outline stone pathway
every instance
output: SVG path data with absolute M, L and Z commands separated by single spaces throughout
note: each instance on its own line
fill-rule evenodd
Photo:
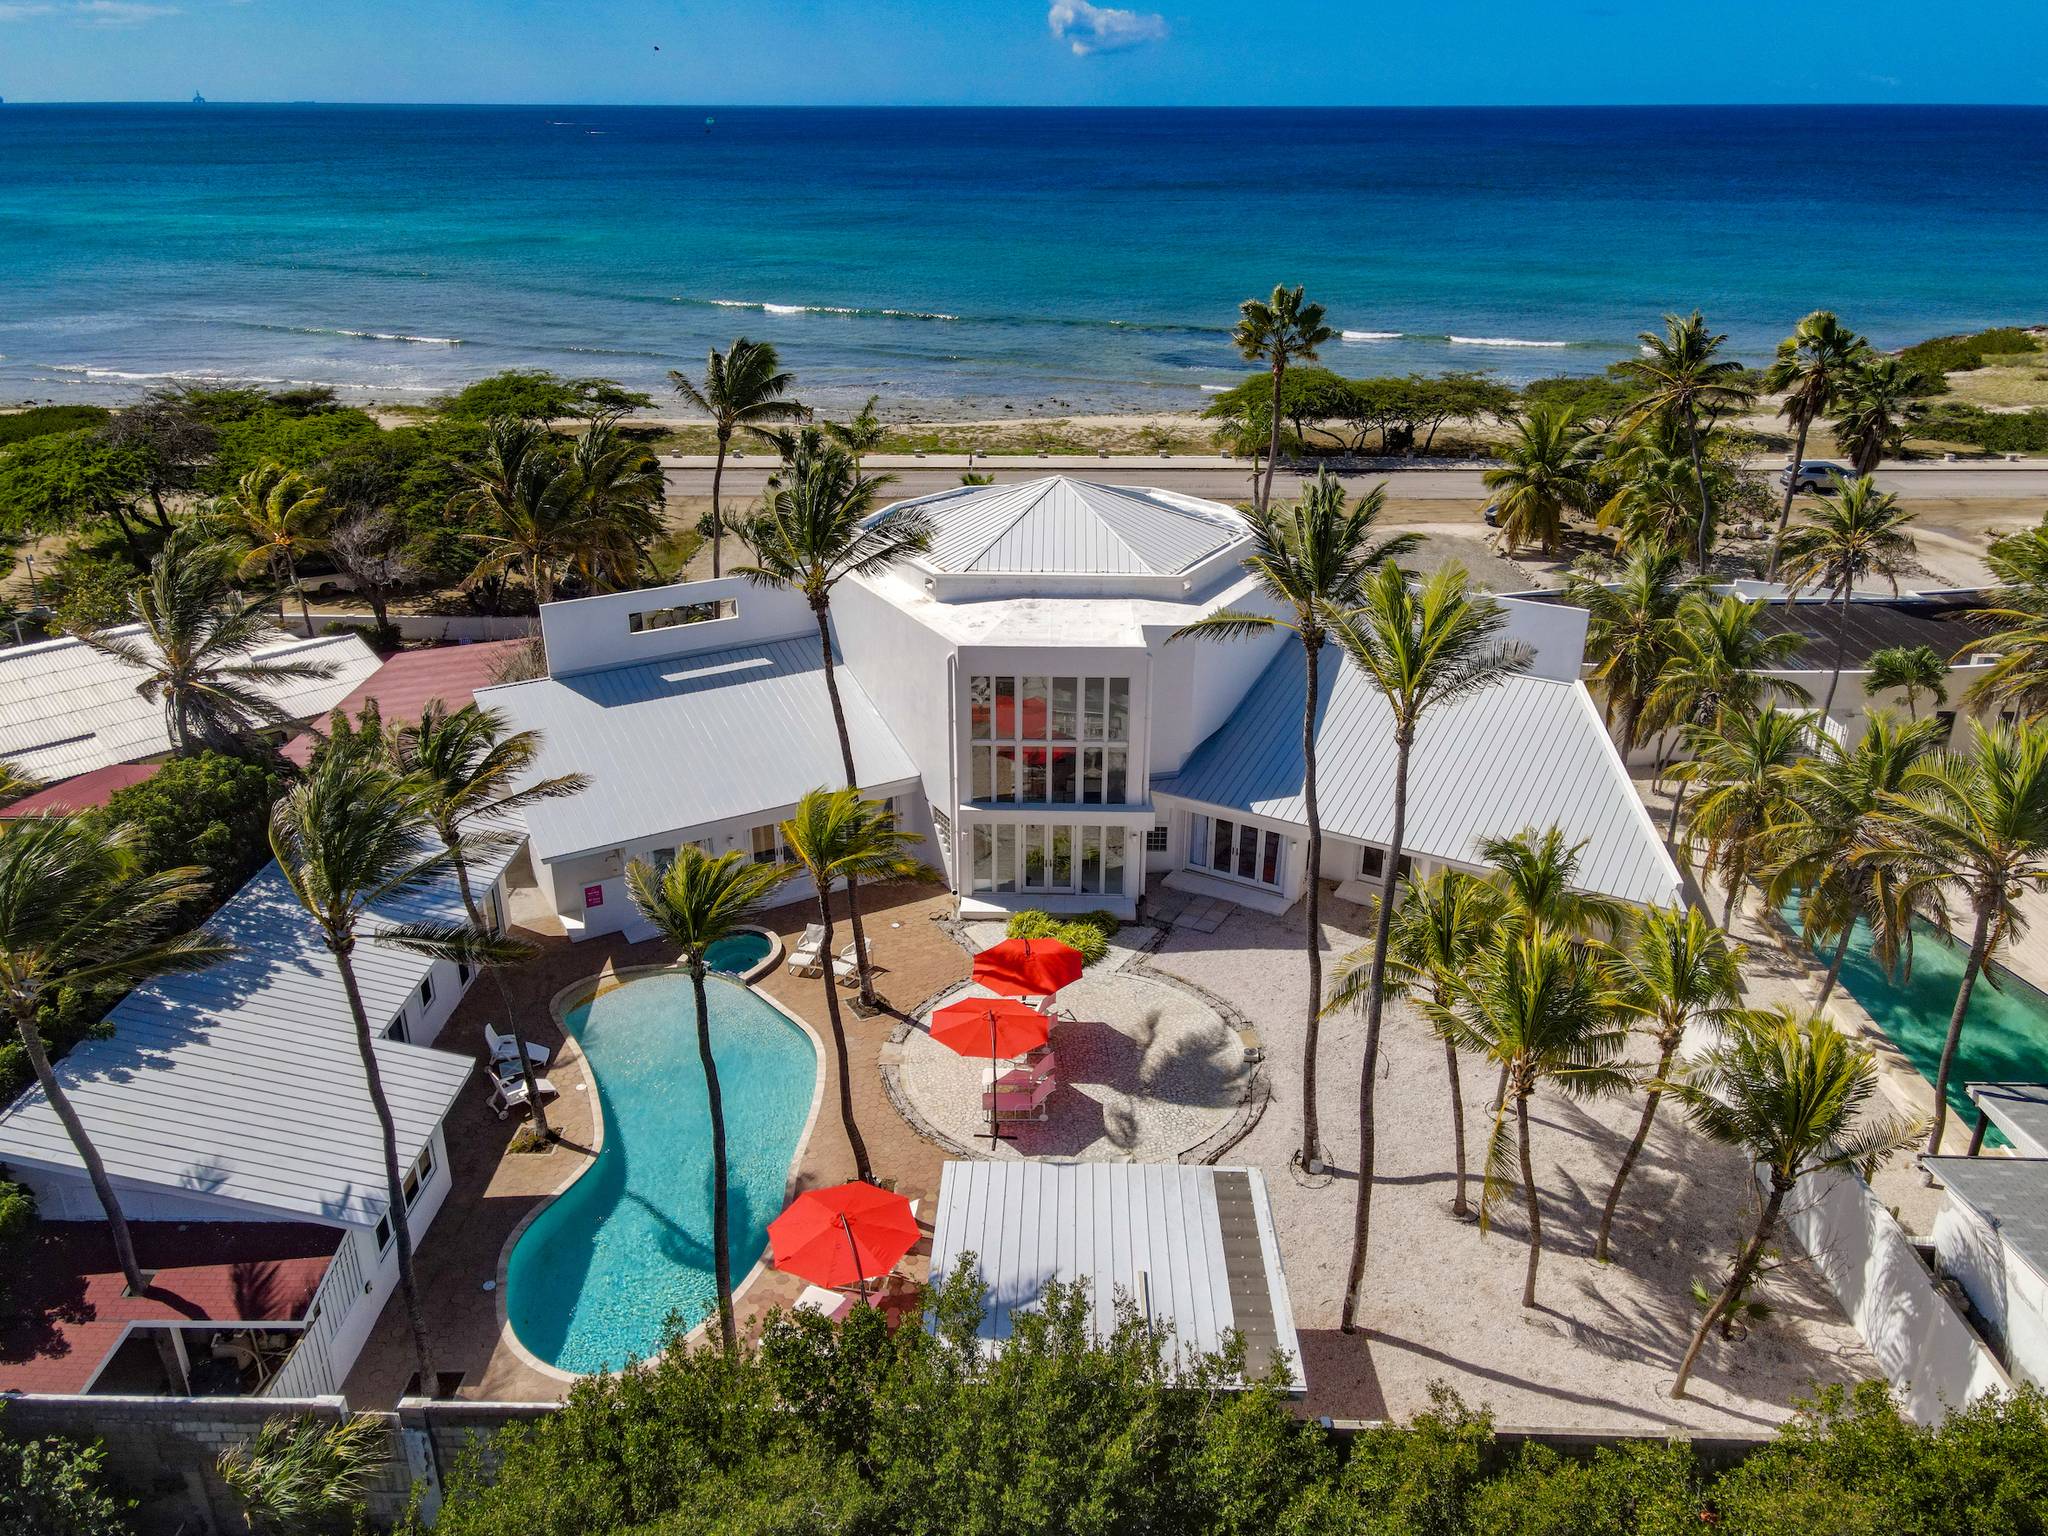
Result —
M 1183 928 L 1203 934 L 1216 934 L 1232 916 L 1242 910 L 1236 904 L 1215 897 L 1186 892 L 1162 886 L 1158 892 L 1147 897 L 1146 910 L 1155 920 L 1172 928 Z

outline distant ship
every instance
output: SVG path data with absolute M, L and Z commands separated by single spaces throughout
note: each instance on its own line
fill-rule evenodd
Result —
M 206 99 L 196 91 L 190 104 L 201 105 L 206 104 Z

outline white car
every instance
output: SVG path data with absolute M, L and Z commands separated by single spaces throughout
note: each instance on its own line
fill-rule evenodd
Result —
M 1789 486 L 1795 493 L 1827 494 L 1834 489 L 1836 480 L 1855 478 L 1848 467 L 1833 461 L 1807 460 L 1800 463 L 1796 472 L 1788 465 L 1777 477 L 1780 488 Z

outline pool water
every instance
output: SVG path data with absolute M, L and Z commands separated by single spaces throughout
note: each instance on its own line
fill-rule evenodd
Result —
M 712 943 L 705 951 L 706 962 L 712 970 L 743 976 L 767 958 L 774 946 L 774 941 L 766 932 L 744 931 Z
M 1910 978 L 1889 976 L 1871 954 L 1872 933 L 1867 923 L 1858 922 L 1842 967 L 1839 985 L 1844 986 L 1931 1085 L 1936 1076 L 1949 1022 L 1967 958 L 1967 949 L 1930 924 L 1916 919 Z M 1946 1096 L 1951 1113 L 1965 1129 L 1974 1125 L 1978 1113 L 1964 1089 L 1969 1082 L 2048 1080 L 2048 996 L 1995 963 L 1981 976 L 1973 990 Z M 1960 1152 L 1963 1144 L 1951 1132 L 1944 1135 L 1944 1151 Z M 1797 902 L 1787 902 L 1785 917 L 1797 932 Z M 1994 1127 L 1987 1135 L 1987 1145 L 2003 1145 L 2004 1139 Z
M 518 1240 L 509 1260 L 506 1303 L 510 1323 L 526 1350 L 563 1370 L 588 1373 L 647 1357 L 660 1347 L 665 1319 L 674 1311 L 691 1327 L 715 1311 L 709 1121 L 688 975 L 673 973 L 635 978 L 567 1014 L 566 1024 L 592 1066 L 605 1120 L 601 1153 L 574 1185 L 543 1210 Z M 766 1225 L 783 1208 L 786 1181 L 810 1112 L 818 1075 L 818 1053 L 809 1035 L 761 997 L 735 981 L 712 975 L 705 984 L 727 1128 L 731 1271 L 737 1286 L 766 1248 Z

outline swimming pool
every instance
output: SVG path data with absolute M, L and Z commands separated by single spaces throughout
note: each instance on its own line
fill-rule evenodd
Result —
M 750 973 L 773 953 L 776 942 L 773 936 L 762 930 L 747 929 L 737 932 L 708 946 L 705 952 L 706 963 L 713 970 L 744 977 Z
M 506 1279 L 506 1313 L 518 1340 L 532 1355 L 562 1370 L 588 1373 L 654 1354 L 671 1311 L 694 1327 L 714 1310 L 708 1117 L 689 977 L 679 971 L 640 975 L 568 1012 L 564 1023 L 582 1047 L 595 1077 L 604 1121 L 603 1149 L 579 1179 L 535 1217 L 513 1247 Z M 788 1174 L 809 1120 L 818 1080 L 818 1050 L 807 1032 L 756 993 L 716 974 L 705 983 L 727 1127 L 731 1268 L 736 1287 L 766 1248 L 766 1224 L 783 1208 Z
M 1925 921 L 1915 920 L 1911 978 L 1890 978 L 1872 955 L 1870 926 L 1858 922 L 1844 961 L 1839 984 L 1847 990 L 1931 1085 L 1935 1077 L 1968 950 Z M 2038 1082 L 2048 1078 L 2048 995 L 1995 964 L 1996 988 L 1987 974 L 1974 987 L 1946 1097 L 1952 1115 L 1958 1117 L 1965 1137 L 1978 1115 L 1965 1090 L 1969 1082 L 2004 1081 Z M 1963 1146 L 1952 1130 L 1944 1136 L 1944 1151 L 1960 1152 Z M 1796 903 L 1787 903 L 1784 916 L 1797 932 Z M 1987 1134 L 1987 1145 L 2003 1145 L 2003 1137 L 1994 1128 Z

